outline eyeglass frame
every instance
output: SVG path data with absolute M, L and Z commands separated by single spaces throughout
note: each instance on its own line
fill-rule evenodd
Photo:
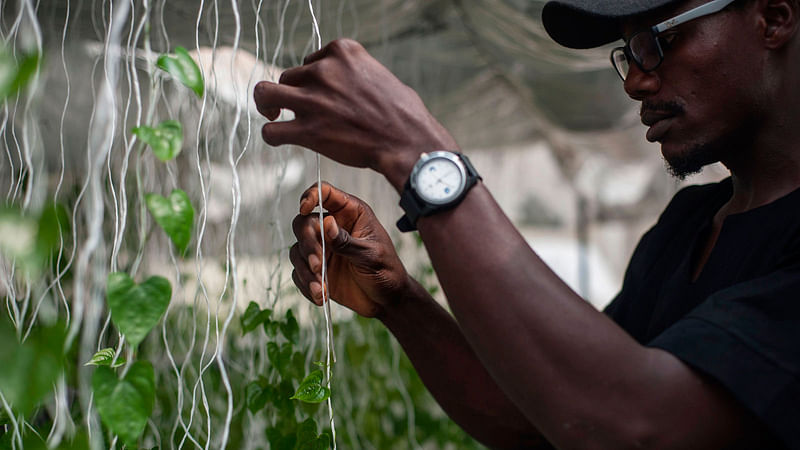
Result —
M 721 11 L 737 0 L 713 0 L 709 2 L 654 25 L 649 28 L 635 33 L 625 41 L 625 45 L 612 49 L 610 56 L 611 62 L 617 73 L 624 82 L 627 77 L 627 73 L 623 74 L 615 61 L 614 57 L 618 52 L 622 52 L 628 62 L 629 68 L 632 60 L 640 70 L 646 73 L 656 70 L 661 64 L 664 58 L 664 53 L 658 35 L 670 29 L 687 22 L 695 19 L 713 14 Z M 650 33 L 652 41 L 654 42 L 658 53 L 658 62 L 651 68 L 645 68 L 639 60 L 639 58 L 635 57 L 630 49 L 629 43 L 638 35 L 642 33 Z

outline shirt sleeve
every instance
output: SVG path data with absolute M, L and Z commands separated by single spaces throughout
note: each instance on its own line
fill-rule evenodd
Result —
M 790 448 L 800 449 L 800 338 L 800 265 L 795 265 L 759 278 L 735 285 L 713 294 L 686 316 L 657 336 L 649 345 L 666 350 L 696 369 L 716 379 L 731 392 L 739 401 L 753 412 Z

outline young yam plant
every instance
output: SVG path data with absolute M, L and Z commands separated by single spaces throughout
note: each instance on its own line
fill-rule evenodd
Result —
M 145 194 L 145 201 L 148 209 L 160 227 L 165 231 L 177 248 L 180 254 L 184 254 L 191 238 L 191 234 L 194 220 L 194 209 L 187 194 L 183 191 L 179 189 L 175 189 L 167 198 L 157 194 L 151 193 Z
M 92 388 L 97 409 L 102 421 L 109 430 L 115 434 L 130 448 L 137 448 L 137 440 L 142 433 L 152 412 L 155 400 L 155 384 L 153 367 L 147 361 L 136 361 L 123 377 L 119 378 L 111 368 L 103 366 L 97 368 L 92 379 Z
M 204 81 L 202 73 L 200 69 L 185 48 L 178 46 L 173 55 L 161 55 L 157 61 L 157 66 L 161 69 L 168 73 L 175 79 L 193 91 L 201 99 L 204 93 Z
M 159 276 L 153 276 L 137 285 L 132 278 L 125 273 L 115 272 L 108 275 L 106 295 L 113 323 L 133 348 L 137 347 L 154 326 L 155 327 L 166 310 L 171 299 L 172 291 L 169 281 Z
M 150 146 L 153 152 L 160 161 L 165 162 L 172 160 L 180 153 L 183 143 L 182 125 L 178 121 L 172 120 L 165 120 L 155 127 L 146 126 L 134 127 L 131 132 L 138 137 L 146 144 Z

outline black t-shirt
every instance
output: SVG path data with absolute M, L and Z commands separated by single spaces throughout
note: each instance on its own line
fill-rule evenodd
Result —
M 715 246 L 697 280 L 691 281 L 695 253 L 704 245 L 714 215 L 732 194 L 731 180 L 727 179 L 719 183 L 685 188 L 676 194 L 653 228 L 645 234 L 636 249 L 626 272 L 622 290 L 604 312 L 642 344 L 666 350 L 696 369 L 718 380 L 744 405 L 756 414 L 788 448 L 800 449 L 800 189 L 769 204 L 726 218 Z

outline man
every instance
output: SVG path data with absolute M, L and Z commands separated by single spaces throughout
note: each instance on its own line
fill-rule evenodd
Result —
M 295 121 L 265 124 L 262 135 L 268 144 L 300 144 L 347 165 L 376 169 L 399 191 L 406 214 L 402 227 L 419 229 L 455 318 L 450 317 L 404 270 L 387 235 L 365 203 L 327 184 L 322 187 L 323 206 L 331 213 L 324 221 L 331 297 L 359 314 L 380 319 L 402 344 L 430 391 L 452 418 L 477 439 L 494 448 L 548 447 L 569 448 L 800 448 L 800 233 L 800 115 L 800 6 L 798 0 L 552 0 L 543 9 L 544 26 L 555 40 L 569 47 L 588 48 L 623 38 L 626 45 L 612 54 L 628 95 L 640 102 L 648 140 L 660 142 L 663 156 L 679 176 L 720 160 L 732 173 L 726 182 L 681 190 L 634 252 L 621 292 L 604 314 L 593 309 L 546 267 L 507 219 L 481 182 L 462 157 L 443 154 L 459 163 L 463 194 L 440 209 L 424 191 L 431 187 L 450 190 L 445 178 L 421 174 L 451 167 L 443 156 L 434 169 L 424 152 L 459 150 L 455 141 L 427 111 L 419 98 L 352 41 L 335 41 L 283 75 L 279 84 L 260 82 L 254 94 L 260 112 L 274 120 L 282 107 L 295 111 Z M 318 200 L 316 186 L 304 193 L 293 227 L 299 242 L 291 249 L 294 282 L 310 300 L 322 304 L 320 228 L 311 212 Z

